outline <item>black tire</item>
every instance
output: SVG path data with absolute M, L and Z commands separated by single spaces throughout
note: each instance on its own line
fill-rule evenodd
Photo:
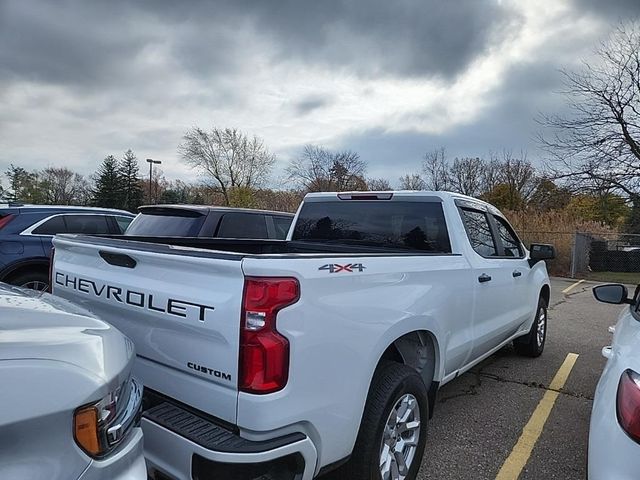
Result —
M 28 272 L 20 273 L 10 278 L 7 282 L 12 285 L 41 291 L 45 291 L 48 287 L 49 281 L 48 274 L 43 272 L 34 271 L 32 272 Z
M 349 461 L 337 471 L 335 477 L 353 480 L 381 480 L 382 476 L 380 470 L 383 436 L 390 431 L 386 425 L 392 410 L 403 398 L 408 399 L 406 395 L 413 396 L 417 402 L 417 407 L 420 417 L 420 426 L 415 428 L 418 432 L 418 440 L 415 452 L 408 469 L 405 480 L 414 480 L 418 472 L 425 447 L 429 409 L 427 389 L 420 375 L 414 369 L 399 363 L 383 361 L 376 370 L 369 391 L 359 431 L 353 451 Z M 394 438 L 402 438 L 396 434 Z
M 514 340 L 514 348 L 519 355 L 531 357 L 539 357 L 543 352 L 546 341 L 548 323 L 547 302 L 543 297 L 539 297 L 537 309 L 533 324 L 527 335 Z M 542 333 L 539 332 L 542 328 Z

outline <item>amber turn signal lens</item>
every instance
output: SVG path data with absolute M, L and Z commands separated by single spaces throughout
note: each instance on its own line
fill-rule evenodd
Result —
M 101 451 L 98 435 L 98 430 L 97 409 L 94 407 L 86 407 L 76 411 L 74 418 L 74 433 L 76 442 L 89 454 L 93 456 L 99 455 Z

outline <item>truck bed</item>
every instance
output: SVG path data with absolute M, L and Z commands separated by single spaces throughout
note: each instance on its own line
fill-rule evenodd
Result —
M 451 254 L 435 253 L 407 249 L 389 248 L 359 244 L 350 245 L 341 243 L 298 241 L 255 239 L 233 239 L 190 237 L 134 236 L 118 235 L 60 235 L 61 238 L 67 237 L 72 238 L 76 241 L 92 243 L 99 237 L 101 245 L 106 246 L 112 245 L 118 247 L 124 246 L 122 242 L 127 242 L 127 246 L 138 250 L 155 251 L 162 251 L 174 253 L 182 252 L 185 254 L 198 256 L 198 250 L 206 250 L 213 251 L 225 257 L 224 253 L 233 254 L 228 258 L 237 258 L 239 253 L 241 257 L 250 256 L 275 255 L 279 256 L 288 255 L 294 256 L 301 255 L 313 255 L 317 257 L 330 255 L 335 256 L 349 255 L 400 256 L 415 255 L 419 256 L 446 255 Z M 188 250 L 179 250 L 170 247 L 181 247 Z

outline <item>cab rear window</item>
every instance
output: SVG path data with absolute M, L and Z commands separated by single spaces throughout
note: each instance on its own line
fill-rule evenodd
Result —
M 436 253 L 451 253 L 449 236 L 441 203 L 437 202 L 369 201 L 352 201 L 305 203 L 302 208 L 293 233 L 293 240 L 331 243 L 353 245 L 357 244 L 405 250 L 413 250 Z

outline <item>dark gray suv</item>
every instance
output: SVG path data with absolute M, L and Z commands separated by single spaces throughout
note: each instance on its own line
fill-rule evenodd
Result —
M 122 234 L 134 217 L 131 213 L 119 210 L 86 207 L 44 206 L 13 204 L 0 205 L 0 281 L 15 285 L 38 290 L 47 289 L 48 282 L 49 259 L 52 245 L 51 241 L 54 235 L 60 233 L 105 234 Z
M 227 207 L 192 205 L 154 205 L 139 207 L 139 214 L 126 231 L 127 236 L 199 237 L 212 238 L 273 239 L 285 239 L 295 214 L 273 211 Z

